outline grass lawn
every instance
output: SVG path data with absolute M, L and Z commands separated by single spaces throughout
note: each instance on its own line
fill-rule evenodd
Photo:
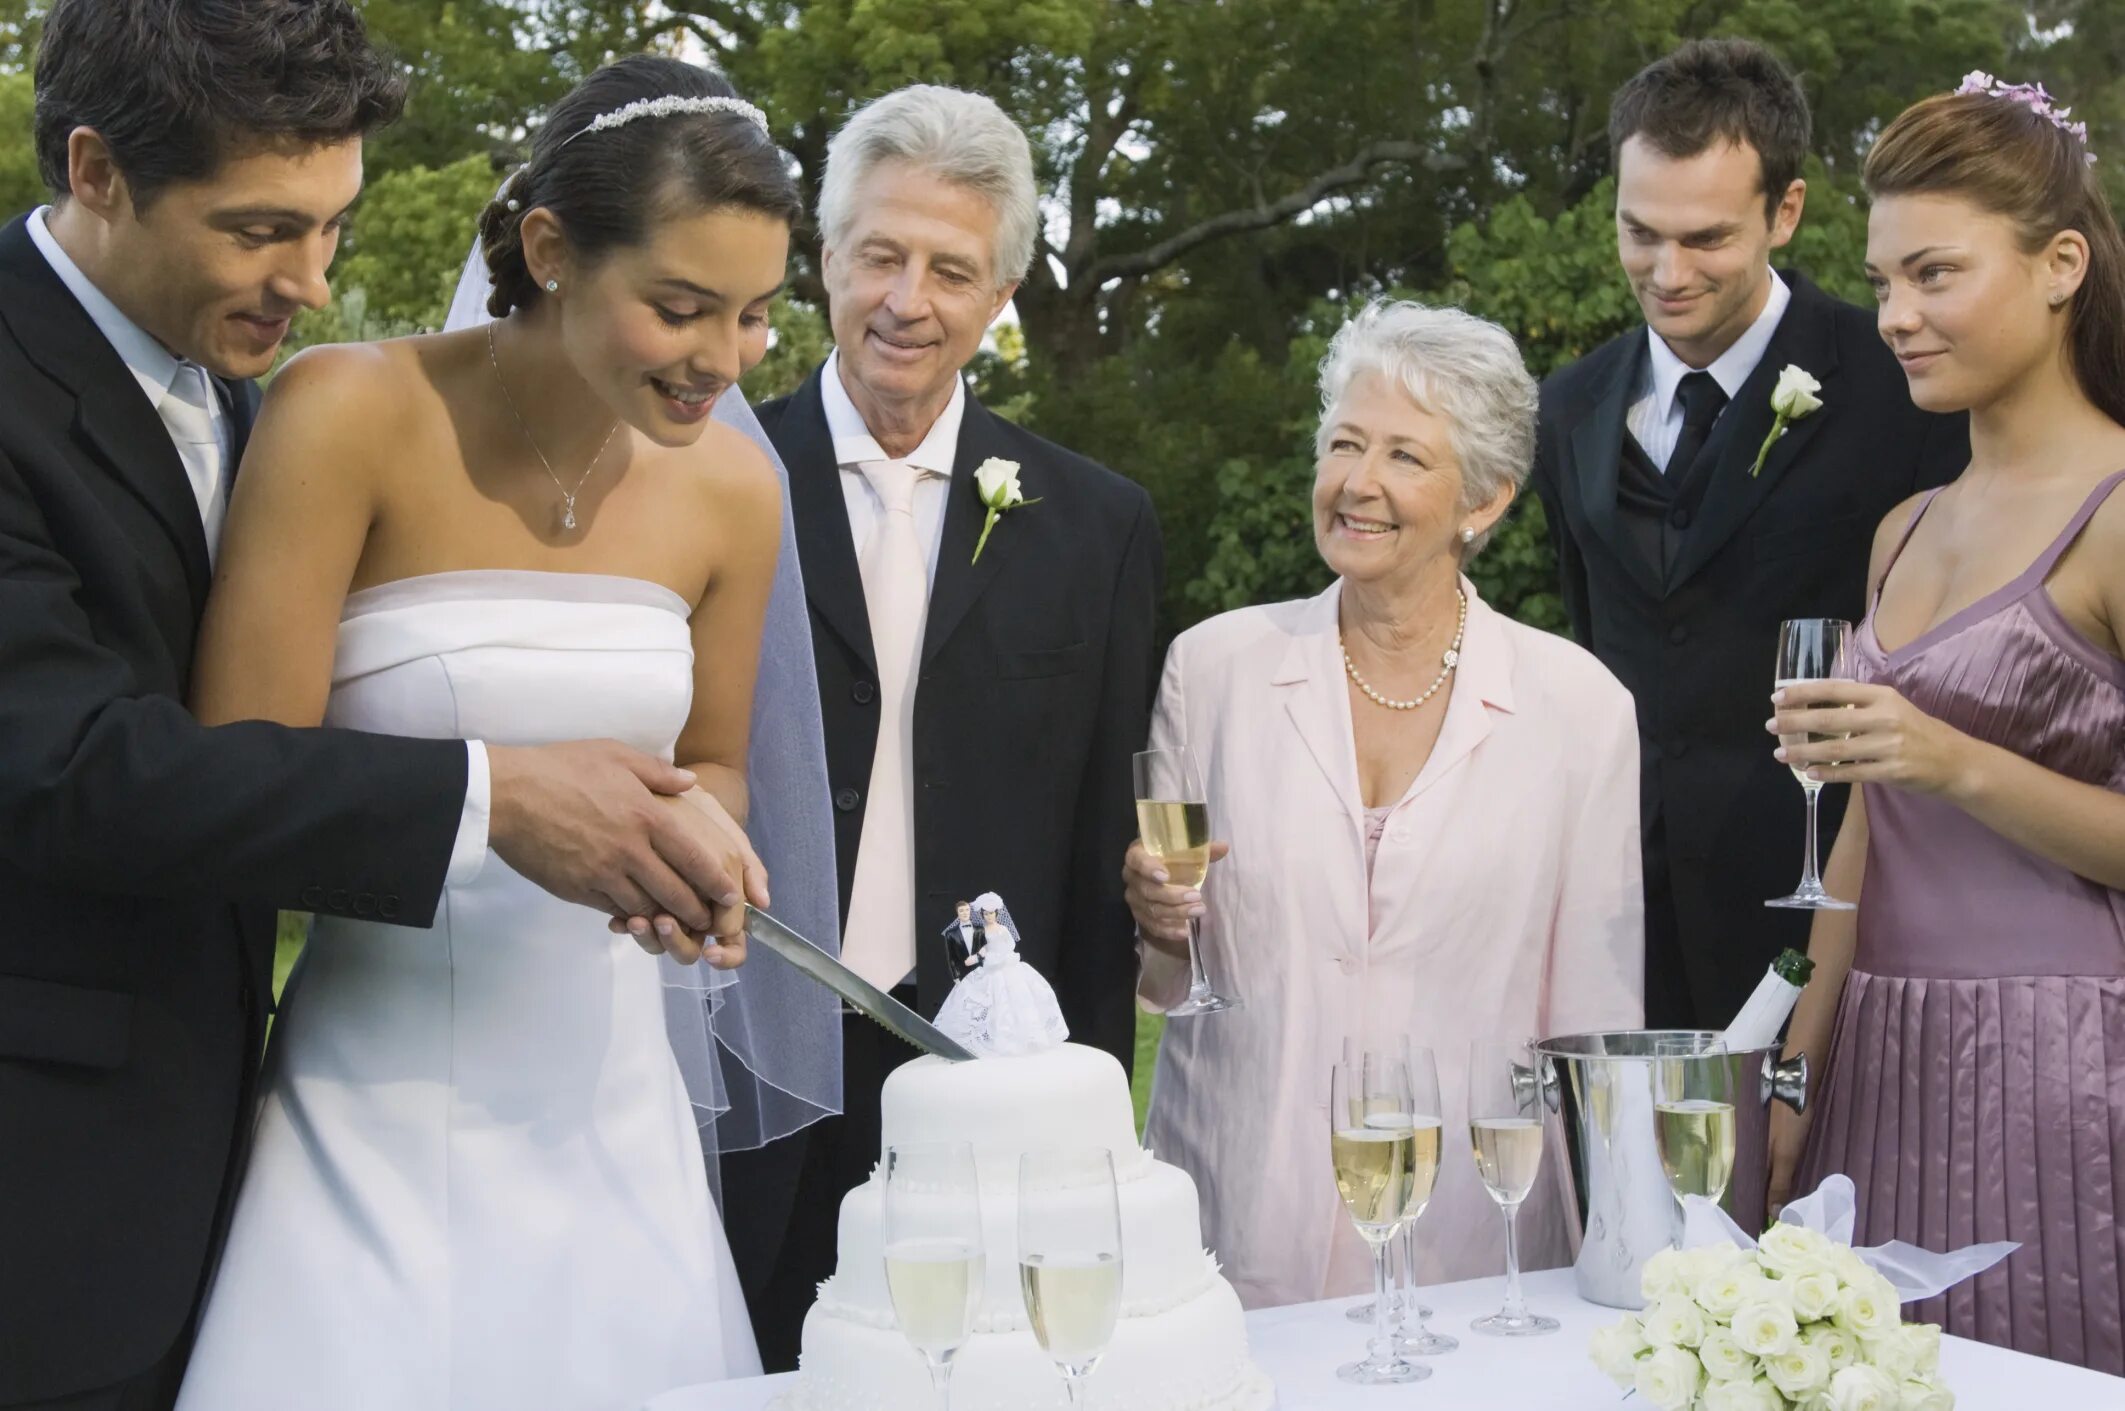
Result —
M 1162 1017 L 1138 1012 L 1133 1089 L 1135 1116 L 1139 1135 L 1142 1131 L 1163 1021 Z M 282 913 L 279 920 L 274 975 L 274 993 L 278 996 L 307 933 L 307 917 L 294 913 Z

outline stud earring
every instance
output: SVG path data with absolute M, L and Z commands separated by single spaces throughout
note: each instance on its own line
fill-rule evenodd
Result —
M 550 279 L 545 282 L 544 287 L 548 293 L 557 293 L 560 286 L 557 279 Z
M 521 202 L 515 198 L 509 198 L 505 204 L 507 212 L 515 213 L 521 210 Z
M 2066 301 L 2066 296 L 2062 294 L 2054 293 L 2049 300 L 2050 307 L 2054 309 L 2061 308 Z
M 1472 544 L 1477 532 L 1474 527 L 1464 525 L 1460 531 L 1460 538 L 1464 544 Z

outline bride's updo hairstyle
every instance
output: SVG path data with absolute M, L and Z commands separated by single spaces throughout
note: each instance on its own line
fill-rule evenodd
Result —
M 2002 90 L 1984 75 L 1971 75 L 1996 90 L 1936 95 L 1908 108 L 1892 122 L 1867 153 L 1862 180 L 1870 199 L 1926 194 L 1958 197 L 2014 223 L 2023 253 L 2033 255 L 2063 230 L 2079 232 L 2090 248 L 2085 276 L 2066 308 L 2066 346 L 2071 369 L 2084 395 L 2111 419 L 2125 425 L 2125 241 L 2097 178 L 2083 126 L 2065 122 L 2035 90 Z
M 738 98 L 735 88 L 719 73 L 670 57 L 641 55 L 625 57 L 593 73 L 556 103 L 534 138 L 529 160 L 509 178 L 481 216 L 479 237 L 493 286 L 488 308 L 499 319 L 544 297 L 528 271 L 521 241 L 522 216 L 541 206 L 557 217 L 577 258 L 591 264 L 610 251 L 646 244 L 651 229 L 659 220 L 738 208 L 794 225 L 802 212 L 802 199 L 785 159 L 769 136 L 743 114 L 725 111 L 644 116 L 603 130 L 586 132 L 594 121 L 638 101 L 662 98 Z

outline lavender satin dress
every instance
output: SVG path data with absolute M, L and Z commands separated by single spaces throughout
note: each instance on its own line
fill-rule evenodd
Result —
M 2125 1367 L 2125 896 L 2016 846 L 1946 801 L 1888 787 L 1866 786 L 1869 843 L 1855 959 L 1842 996 L 1799 1189 L 1842 1171 L 1858 1186 L 1860 1245 L 1900 1239 L 1938 1250 L 1989 1240 L 2016 1240 L 2024 1247 L 2003 1264 L 1908 1312 L 1960 1335 L 2120 1375 Z M 2048 575 L 2125 473 L 2104 480 L 2054 543 L 2023 575 L 1893 652 L 1883 652 L 1871 615 L 1858 634 L 1858 676 L 1894 687 L 1925 713 L 2067 776 L 2125 793 L 2125 664 L 2089 644 L 2060 614 L 2043 586 Z

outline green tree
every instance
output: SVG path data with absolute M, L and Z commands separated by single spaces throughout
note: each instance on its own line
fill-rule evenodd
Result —
M 0 133 L 23 135 L 19 141 L 0 141 L 0 224 L 5 222 L 47 200 L 47 191 L 38 171 L 33 145 L 29 138 L 33 107 L 33 87 L 30 75 L 20 72 L 0 72 Z

